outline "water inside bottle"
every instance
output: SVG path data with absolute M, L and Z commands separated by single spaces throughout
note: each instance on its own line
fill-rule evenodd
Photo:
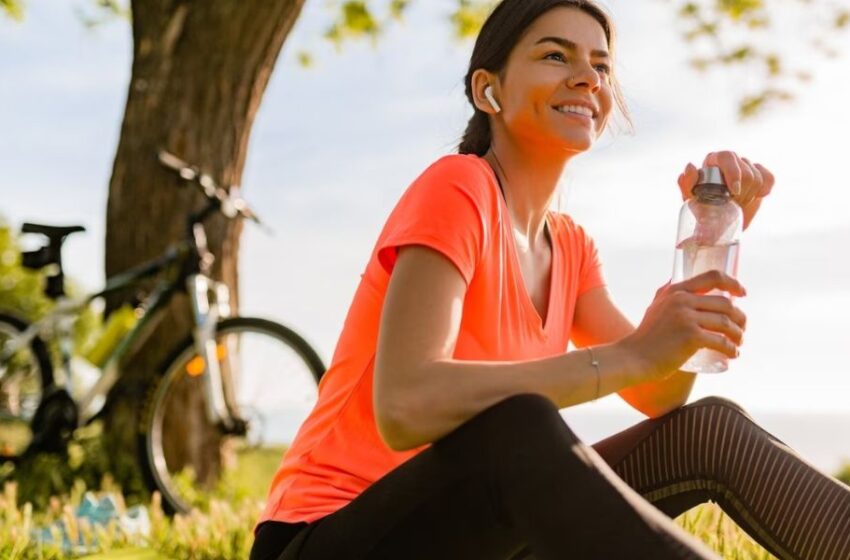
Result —
M 739 241 L 722 244 L 705 245 L 701 244 L 693 238 L 687 238 L 677 245 L 674 260 L 673 282 L 679 282 L 711 270 L 720 270 L 733 277 L 737 277 L 737 272 L 739 249 Z M 719 373 L 728 370 L 728 355 L 712 349 L 704 348 L 695 353 L 680 369 L 686 371 L 697 373 Z M 728 292 L 717 289 L 712 289 L 705 295 L 722 295 L 726 297 L 730 297 Z
M 737 277 L 738 256 L 740 243 L 737 241 L 730 243 L 715 245 L 702 245 L 690 238 L 689 238 L 682 241 L 676 248 L 674 262 L 673 281 L 678 282 L 714 269 L 720 270 L 732 276 Z

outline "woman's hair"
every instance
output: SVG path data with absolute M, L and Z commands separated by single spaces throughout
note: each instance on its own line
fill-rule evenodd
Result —
M 475 106 L 472 91 L 472 74 L 480 68 L 498 74 L 502 77 L 510 54 L 529 26 L 541 16 L 552 9 L 559 7 L 569 7 L 578 9 L 590 15 L 600 23 L 606 35 L 608 49 L 613 62 L 615 43 L 615 30 L 610 16 L 592 0 L 503 0 L 496 7 L 486 20 L 476 40 L 465 81 L 465 94 L 475 110 L 458 148 L 458 153 L 484 155 L 489 148 L 492 139 L 489 115 Z M 629 127 L 632 123 L 618 82 L 613 71 L 610 77 L 613 93 L 616 103 Z

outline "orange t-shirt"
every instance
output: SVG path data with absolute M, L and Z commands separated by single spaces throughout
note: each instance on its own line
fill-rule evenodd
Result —
M 348 504 L 378 479 L 431 444 L 399 452 L 389 448 L 378 433 L 372 407 L 373 368 L 382 306 L 399 245 L 413 244 L 426 245 L 445 255 L 458 269 L 468 285 L 453 359 L 463 360 L 514 361 L 555 356 L 567 350 L 576 299 L 586 290 L 606 284 L 593 239 L 567 215 L 549 211 L 547 219 L 553 244 L 550 299 L 545 326 L 526 290 L 515 250 L 508 212 L 495 175 L 486 160 L 475 155 L 453 154 L 439 158 L 411 184 L 392 211 L 378 239 L 352 301 L 330 365 L 319 386 L 319 400 L 298 431 L 273 480 L 264 512 L 259 521 L 312 522 Z

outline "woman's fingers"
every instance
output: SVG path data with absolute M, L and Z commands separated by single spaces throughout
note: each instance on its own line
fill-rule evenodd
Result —
M 746 329 L 746 317 L 745 313 L 731 302 L 732 301 L 724 296 L 714 295 L 695 295 L 693 297 L 693 308 L 697 310 L 718 313 L 725 315 L 741 329 Z
M 712 152 L 707 155 L 703 163 L 704 166 L 717 166 L 721 168 L 721 172 L 725 181 L 732 191 L 735 196 L 739 195 L 741 191 L 743 175 L 739 159 L 735 153 L 731 151 L 722 151 L 720 152 Z
M 726 314 L 701 311 L 696 314 L 696 322 L 701 328 L 718 333 L 724 334 L 736 346 L 740 346 L 743 342 L 743 338 L 744 330 Z
M 743 167 L 747 169 L 745 173 L 746 177 L 744 181 L 744 191 L 740 198 L 743 206 L 747 205 L 758 196 L 762 189 L 764 179 L 763 179 L 761 171 L 746 158 L 741 158 L 744 163 Z
M 705 330 L 699 336 L 699 344 L 701 348 L 709 348 L 720 352 L 727 355 L 730 358 L 737 358 L 739 355 L 739 351 L 737 345 L 724 335 L 715 333 Z
M 688 163 L 683 173 L 679 175 L 678 182 L 683 200 L 685 201 L 692 197 L 692 189 L 696 184 L 698 177 L 698 169 L 692 163 Z
M 754 165 L 760 172 L 762 176 L 763 180 L 763 184 L 761 192 L 758 193 L 757 197 L 765 197 L 770 193 L 775 182 L 775 178 L 773 174 L 767 168 L 762 165 L 758 163 L 754 163 Z
M 671 285 L 670 289 L 674 291 L 682 290 L 694 293 L 704 293 L 716 289 L 736 294 L 740 296 L 746 295 L 746 291 L 737 279 L 719 270 L 712 270 L 699 274 L 676 284 Z

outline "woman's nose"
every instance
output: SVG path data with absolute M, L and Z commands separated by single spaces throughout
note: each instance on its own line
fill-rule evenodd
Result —
M 572 88 L 581 87 L 586 87 L 593 93 L 597 92 L 601 86 L 601 80 L 599 75 L 595 68 L 587 61 L 580 61 L 576 60 L 572 66 L 573 71 L 568 81 L 568 85 Z

